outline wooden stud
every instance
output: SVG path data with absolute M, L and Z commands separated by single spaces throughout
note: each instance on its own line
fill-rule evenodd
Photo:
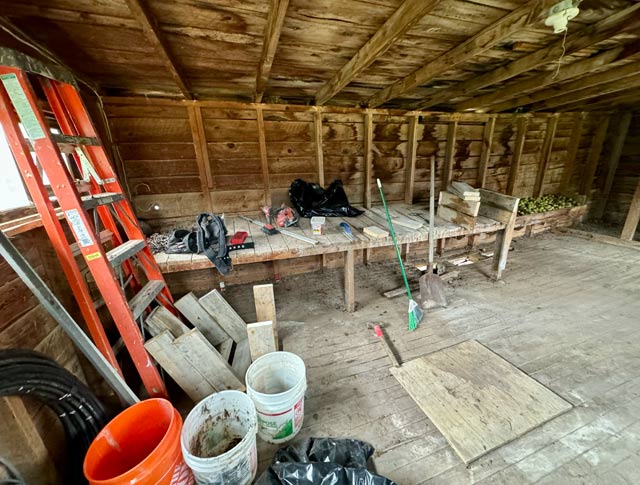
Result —
M 355 259 L 353 250 L 347 250 L 345 253 L 344 278 L 345 276 L 345 308 L 347 312 L 351 313 L 355 311 Z
M 324 168 L 323 145 L 322 118 L 322 111 L 323 110 L 319 109 L 314 112 L 314 126 L 315 142 L 316 158 L 318 174 L 318 184 L 323 187 L 325 186 Z
M 496 117 L 492 115 L 485 124 L 481 151 L 477 181 L 477 187 L 484 188 L 486 183 L 487 171 L 492 151 L 492 147 L 493 135 L 495 127 Z
M 559 59 L 563 54 L 568 55 L 603 41 L 625 30 L 636 28 L 640 23 L 637 13 L 640 8 L 640 4 L 636 4 L 606 17 L 602 20 L 570 35 L 565 40 L 561 39 L 545 47 L 501 67 L 494 69 L 483 75 L 473 77 L 469 80 L 447 88 L 442 93 L 431 96 L 419 104 L 423 109 L 464 95 L 470 95 L 485 87 L 495 84 L 546 64 L 553 60 Z M 548 5 L 543 9 L 543 13 L 548 13 Z M 417 84 L 424 85 L 424 81 Z M 466 41 L 462 46 L 467 45 Z
M 370 65 L 425 15 L 441 2 L 438 0 L 405 0 L 399 7 L 347 63 L 335 74 L 333 78 L 323 85 L 315 95 L 316 105 L 323 105 L 352 81 L 365 69 Z
M 397 98 L 419 86 L 423 85 L 436 78 L 443 73 L 464 62 L 483 53 L 504 39 L 509 38 L 512 34 L 536 23 L 540 17 L 548 12 L 548 8 L 554 4 L 554 0 L 543 0 L 539 1 L 532 1 L 509 13 L 493 24 L 487 27 L 474 36 L 462 43 L 400 80 L 377 93 L 368 100 L 368 105 L 372 107 L 378 106 L 392 99 Z M 426 105 L 432 105 L 436 103 L 427 102 Z
M 371 190 L 373 171 L 373 114 L 367 110 L 364 115 L 365 133 L 364 145 L 365 159 L 365 176 L 364 199 L 364 205 L 367 209 L 371 208 Z
M 617 123 L 615 129 L 615 136 L 613 140 L 610 155 L 608 159 L 606 176 L 600 200 L 592 216 L 596 219 L 601 219 L 605 210 L 609 195 L 611 191 L 621 155 L 630 125 L 632 117 L 632 112 L 626 112 L 618 117 Z
M 575 164 L 582 134 L 582 129 L 586 115 L 583 111 L 582 113 L 576 113 L 574 117 L 574 124 L 572 130 L 568 148 L 567 151 L 567 158 L 565 164 L 560 188 L 560 192 L 563 193 L 568 191 L 575 168 Z
M 517 130 L 514 151 L 510 168 L 506 194 L 512 196 L 516 186 L 520 165 L 521 159 L 525 141 L 528 123 L 528 118 L 524 117 L 519 117 L 517 121 Z
M 237 344 L 235 350 L 232 364 L 232 368 L 237 377 L 243 382 L 245 382 L 245 376 L 248 368 L 252 362 L 248 338 Z
M 640 42 L 634 42 L 627 46 L 622 46 L 607 50 L 602 53 L 592 57 L 566 65 L 563 65 L 559 72 L 555 69 L 532 77 L 520 82 L 516 82 L 488 94 L 470 99 L 456 105 L 456 110 L 460 111 L 483 108 L 495 112 L 499 112 L 518 107 L 527 105 L 535 101 L 532 95 L 522 94 L 532 91 L 539 91 L 549 86 L 582 76 L 586 73 L 621 61 L 640 52 Z
M 621 239 L 631 241 L 633 240 L 636 230 L 640 221 L 640 180 L 639 180 L 635 190 L 625 222 L 621 235 Z
M 213 182 L 208 154 L 200 110 L 199 106 L 192 105 L 187 107 L 192 137 L 196 156 L 196 160 L 198 168 L 200 182 L 206 210 L 213 213 L 213 208 L 210 189 L 213 187 Z
M 405 203 L 409 205 L 413 203 L 416 159 L 418 144 L 418 138 L 419 116 L 411 116 L 409 124 L 409 132 L 407 152 L 405 178 Z
M 202 335 L 198 329 L 194 329 L 174 340 L 173 345 L 174 353 L 181 353 L 184 358 L 201 374 L 203 378 L 219 392 L 225 390 L 237 390 L 244 391 L 245 387 L 235 374 L 229 363 L 224 358 L 206 338 Z
M 185 392 L 195 403 L 217 391 L 199 372 L 199 367 L 194 368 L 182 353 L 176 351 L 173 345 L 174 338 L 168 330 L 145 342 L 145 348 L 157 362 Z
M 256 317 L 257 321 L 262 322 L 268 321 L 272 322 L 273 335 L 276 351 L 279 347 L 278 329 L 273 284 L 265 284 L 263 285 L 257 285 L 253 286 L 254 301 L 256 310 Z
M 256 85 L 254 97 L 255 102 L 261 102 L 264 92 L 266 88 L 275 56 L 281 32 L 289 2 L 289 0 L 271 0 L 271 4 L 265 28 L 261 58 L 256 79 Z
M 599 124 L 591 145 L 586 165 L 586 170 L 581 184 L 580 195 L 586 195 L 589 200 L 594 177 L 596 172 L 602 148 L 607 134 L 610 117 L 608 114 Z
M 167 43 L 149 9 L 144 0 L 126 0 L 133 17 L 140 25 L 146 38 L 153 46 L 165 67 L 170 73 L 183 96 L 187 99 L 193 99 L 188 83 L 185 77 L 179 68 L 168 47 Z
M 257 121 L 259 144 L 262 172 L 264 191 L 265 199 L 265 203 L 267 206 L 271 206 L 270 184 L 269 179 L 268 159 L 267 155 L 264 120 L 261 106 L 256 108 Z
M 247 338 L 246 324 L 231 306 L 217 290 L 213 290 L 208 293 L 199 299 L 201 305 L 218 323 L 233 340 L 238 343 Z
M 372 251 L 372 249 L 368 247 L 363 250 L 363 255 L 362 253 L 363 259 L 363 264 L 366 266 L 368 266 L 371 261 Z
M 444 170 L 441 188 L 441 190 L 447 190 L 448 187 L 453 179 L 453 171 L 456 142 L 457 121 L 453 121 L 448 124 L 447 131 L 447 136 L 445 149 Z
M 212 315 L 209 314 L 201 305 L 196 296 L 192 293 L 188 293 L 175 302 L 175 306 L 186 318 L 194 327 L 199 329 L 204 336 L 215 346 L 220 344 L 229 339 L 229 335 L 225 332 Z
M 555 114 L 547 120 L 547 128 L 545 132 L 545 136 L 542 149 L 541 158 L 536 176 L 533 195 L 538 198 L 543 195 L 544 180 L 551 156 L 552 148 L 558 121 L 558 114 Z
M 251 359 L 254 361 L 260 357 L 268 353 L 275 352 L 277 349 L 274 342 L 274 331 L 271 321 L 261 321 L 263 322 L 252 323 L 247 325 L 248 337 Z

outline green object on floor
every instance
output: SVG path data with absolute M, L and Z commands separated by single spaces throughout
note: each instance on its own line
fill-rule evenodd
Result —
M 397 242 L 395 233 L 382 188 L 381 180 L 377 178 L 377 184 L 379 189 L 385 212 L 390 234 L 392 238 L 397 257 L 403 278 L 409 302 L 408 315 L 408 328 L 412 331 L 416 329 L 423 317 L 423 313 L 418 304 L 418 303 L 413 300 L 401 255 Z

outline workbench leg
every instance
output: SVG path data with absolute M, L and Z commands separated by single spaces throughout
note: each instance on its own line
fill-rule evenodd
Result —
M 355 312 L 355 259 L 353 250 L 349 250 L 345 252 L 344 270 L 345 282 L 345 310 L 348 312 Z
M 408 260 L 409 254 L 409 250 L 410 244 L 408 243 L 406 243 L 401 246 L 401 257 L 404 263 L 406 264 Z
M 371 249 L 369 248 L 365 248 L 363 251 L 363 262 L 365 266 L 368 266 L 370 262 L 371 258 Z
M 498 231 L 496 235 L 496 245 L 494 253 L 493 270 L 493 276 L 495 280 L 501 280 L 502 274 L 506 267 L 507 259 L 512 239 L 515 221 L 513 217 L 511 223 L 508 223 L 504 230 Z

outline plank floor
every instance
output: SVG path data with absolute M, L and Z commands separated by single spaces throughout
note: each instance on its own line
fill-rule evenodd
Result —
M 378 472 L 402 484 L 467 484 L 579 483 L 640 484 L 640 252 L 566 236 L 546 236 L 515 241 L 503 283 L 486 279 L 490 261 L 459 268 L 463 278 L 448 286 L 450 306 L 427 314 L 418 330 L 410 333 L 406 327 L 406 299 L 387 300 L 380 294 L 401 284 L 400 274 L 392 262 L 356 267 L 358 310 L 352 315 L 342 312 L 342 271 L 336 270 L 286 278 L 275 289 L 280 335 L 285 349 L 299 354 L 306 361 L 308 381 L 303 436 L 353 437 L 369 441 L 376 449 L 374 460 Z M 477 340 L 574 405 L 572 409 L 466 466 L 439 432 L 390 373 L 388 357 L 374 333 L 366 327 L 369 322 L 382 322 L 402 362 L 471 339 Z M 229 288 L 225 296 L 247 321 L 256 321 L 250 285 Z M 258 442 L 261 470 L 269 463 L 276 447 Z

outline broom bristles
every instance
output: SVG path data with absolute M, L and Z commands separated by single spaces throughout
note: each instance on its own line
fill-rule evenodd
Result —
M 423 316 L 423 312 L 418 304 L 414 300 L 410 300 L 409 304 L 408 319 L 409 317 L 408 327 L 410 331 L 416 330 L 420 321 L 422 320 Z

